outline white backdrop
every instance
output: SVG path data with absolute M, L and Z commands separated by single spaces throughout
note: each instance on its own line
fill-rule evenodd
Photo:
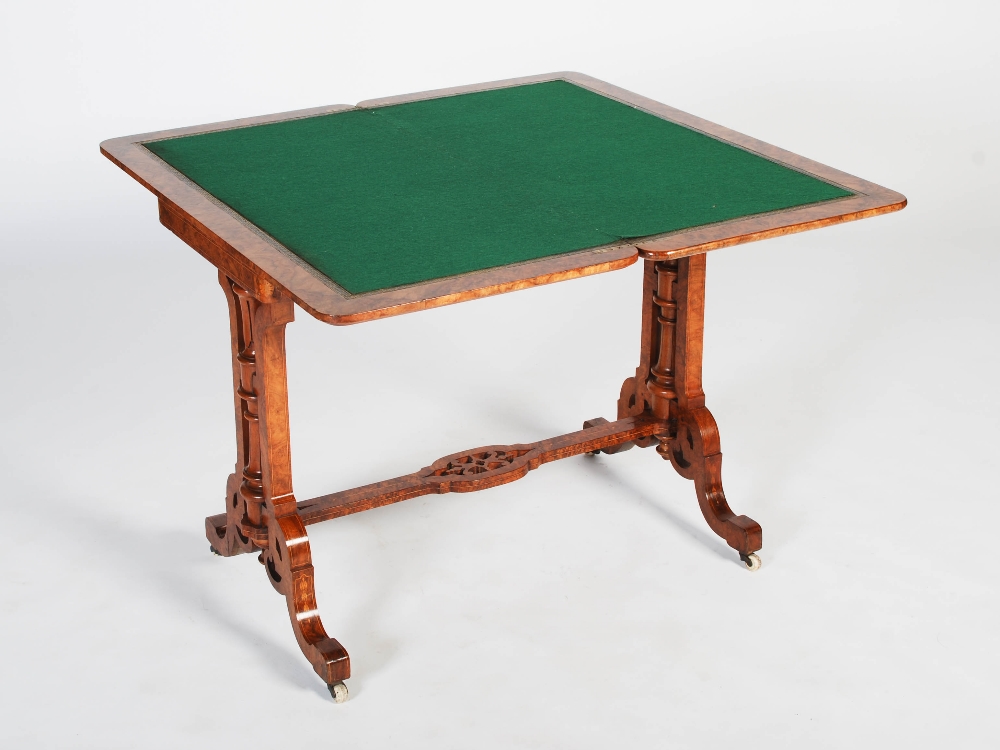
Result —
M 702 748 L 989 747 L 997 736 L 1000 603 L 994 530 L 998 528 L 998 186 L 1000 114 L 996 4 L 984 2 L 526 3 L 177 2 L 5 3 L 0 12 L 3 117 L 0 121 L 0 283 L 2 370 L 0 605 L 0 745 L 21 748 L 288 747 L 297 742 L 364 748 Z M 709 264 L 705 374 L 708 402 L 721 426 L 729 501 L 764 526 L 763 570 L 750 575 L 702 522 L 692 488 L 651 451 L 562 461 L 491 492 L 423 498 L 310 528 L 326 627 L 352 655 L 351 701 L 336 707 L 297 649 L 283 607 L 252 556 L 222 559 L 209 555 L 202 518 L 220 511 L 234 452 L 226 306 L 210 266 L 157 223 L 155 199 L 98 153 L 101 139 L 132 133 L 562 69 L 579 70 L 903 192 L 911 205 L 900 214 L 712 253 Z M 638 358 L 640 267 L 625 271 L 348 328 L 330 328 L 299 311 L 288 338 L 296 490 L 300 499 L 410 472 L 447 453 L 481 444 L 529 441 L 577 429 L 586 418 L 613 415 L 618 389 Z

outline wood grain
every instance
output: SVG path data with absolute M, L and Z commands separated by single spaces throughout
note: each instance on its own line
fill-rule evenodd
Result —
M 101 144 L 102 153 L 158 196 L 160 222 L 222 271 L 265 300 L 274 292 L 290 297 L 314 317 L 335 325 L 348 325 L 615 270 L 629 266 L 638 260 L 638 251 L 630 244 L 618 243 L 507 266 L 448 277 L 427 282 L 358 295 L 352 295 L 141 146 L 141 141 L 174 135 L 175 130 L 107 141 Z M 211 126 L 212 130 L 222 127 L 224 123 Z
M 704 254 L 674 260 L 646 262 L 653 267 L 656 282 L 653 286 L 652 302 L 658 310 L 649 347 L 657 363 L 650 369 L 646 386 L 650 395 L 649 411 L 659 418 L 666 418 L 670 429 L 655 435 L 660 443 L 656 451 L 671 463 L 680 475 L 694 481 L 699 506 L 710 528 L 744 557 L 762 547 L 762 531 L 759 525 L 747 516 L 735 514 L 728 504 L 723 490 L 721 472 L 722 453 L 718 428 L 714 418 L 705 405 L 702 377 L 706 259 Z
M 292 628 L 298 644 L 318 675 L 330 685 L 349 678 L 351 660 L 341 644 L 326 634 L 318 609 L 309 541 L 293 495 L 285 346 L 285 325 L 294 319 L 294 305 L 289 298 L 274 295 L 268 303 L 254 298 L 251 292 L 225 276 L 220 277 L 230 309 L 233 356 L 235 404 L 237 415 L 237 470 L 227 482 L 227 513 L 206 519 L 206 531 L 214 550 L 226 556 L 257 549 L 272 586 L 285 597 Z
M 214 549 L 225 557 L 256 550 L 273 587 L 283 595 L 298 645 L 321 678 L 332 686 L 350 676 L 350 659 L 344 647 L 326 633 L 318 611 L 307 525 L 429 494 L 476 491 L 515 481 L 544 463 L 589 452 L 617 453 L 633 446 L 652 446 L 683 476 L 694 482 L 699 505 L 709 526 L 743 557 L 761 548 L 762 532 L 756 521 L 733 512 L 723 492 L 721 440 L 715 419 L 706 407 L 702 381 L 706 257 L 708 250 L 898 210 L 906 205 L 904 197 L 889 190 L 581 74 L 558 73 L 367 101 L 358 106 L 375 107 L 549 80 L 566 80 L 853 191 L 854 197 L 751 217 L 365 295 L 352 296 L 143 148 L 142 142 L 312 116 L 351 109 L 350 105 L 336 105 L 114 139 L 100 145 L 103 153 L 157 196 L 160 222 L 217 267 L 229 309 L 237 451 L 235 469 L 226 482 L 226 512 L 206 519 L 206 533 Z M 620 389 L 617 420 L 589 419 L 582 430 L 533 443 L 484 447 L 449 455 L 412 474 L 299 502 L 293 491 L 284 328 L 294 318 L 294 301 L 316 317 L 332 324 L 350 324 L 621 268 L 644 256 L 639 364 Z
M 206 532 L 213 549 L 223 557 L 254 551 L 267 545 L 267 530 L 262 520 L 264 493 L 261 466 L 258 403 L 254 381 L 256 366 L 252 326 L 259 301 L 237 283 L 220 273 L 219 280 L 225 294 L 229 310 L 237 455 L 234 473 L 229 477 L 226 487 L 226 513 L 206 520 Z
M 296 508 L 306 526 L 425 495 L 479 491 L 521 479 L 529 471 L 549 462 L 586 453 L 601 451 L 614 453 L 618 447 L 665 430 L 665 423 L 647 415 L 610 422 L 604 419 L 589 420 L 583 430 L 530 444 L 498 445 L 482 447 L 449 455 L 414 473 L 356 488 L 325 495 L 299 502 Z M 227 514 L 220 514 L 206 519 L 207 526 L 220 536 L 227 522 Z
M 143 142 L 307 117 L 352 109 L 349 105 L 336 105 L 110 139 L 101 144 L 101 152 L 159 197 L 161 222 L 234 280 L 263 300 L 276 293 L 293 299 L 313 316 L 336 325 L 351 324 L 624 268 L 641 256 L 658 260 L 671 259 L 774 236 L 872 216 L 901 209 L 907 201 L 900 194 L 582 74 L 561 72 L 364 101 L 358 107 L 369 108 L 553 80 L 566 80 L 622 102 L 855 192 L 853 197 L 749 217 L 478 272 L 360 295 L 350 294 L 144 148 Z
M 702 384 L 706 256 L 702 254 L 663 261 L 646 260 L 644 270 L 640 362 L 635 375 L 624 380 L 618 404 L 619 418 L 646 415 L 662 422 L 666 427 L 635 443 L 643 447 L 657 444 L 657 453 L 670 462 L 681 476 L 694 481 L 700 509 L 709 526 L 746 560 L 746 556 L 762 547 L 762 527 L 747 516 L 735 514 L 728 504 L 722 485 L 721 470 L 722 454 L 718 427 L 712 414 L 705 406 L 705 396 Z
M 906 206 L 906 199 L 902 194 L 717 124 L 581 73 L 567 72 L 561 77 L 604 95 L 740 148 L 787 167 L 839 186 L 856 194 L 855 196 L 677 231 L 635 241 L 642 257 L 657 260 L 674 259 L 768 238 L 871 217 L 900 210 Z
M 529 444 L 487 446 L 446 456 L 417 472 L 393 479 L 304 501 L 299 504 L 299 512 L 307 525 L 429 494 L 479 491 L 521 479 L 529 471 L 549 462 L 622 444 L 664 429 L 663 422 L 644 416 L 599 424 L 579 431 Z
M 651 399 L 647 385 L 651 364 L 651 349 L 654 340 L 653 327 L 656 316 L 654 300 L 656 280 L 655 265 L 652 261 L 644 261 L 642 297 L 639 362 L 635 376 L 626 379 L 621 388 L 617 406 L 617 415 L 619 419 L 629 416 L 637 416 L 649 411 Z M 635 445 L 644 448 L 660 444 L 655 437 L 651 436 L 634 441 Z

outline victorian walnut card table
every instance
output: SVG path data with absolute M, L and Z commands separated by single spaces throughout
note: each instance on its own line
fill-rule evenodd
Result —
M 907 200 L 895 192 L 578 73 L 557 73 L 118 138 L 101 143 L 102 153 L 157 196 L 160 222 L 215 266 L 229 307 L 237 457 L 226 487 L 225 512 L 205 520 L 211 549 L 223 557 L 256 551 L 272 585 L 284 597 L 299 647 L 339 703 L 347 698 L 350 656 L 321 624 L 306 526 L 427 494 L 477 491 L 510 482 L 547 462 L 576 455 L 651 446 L 684 477 L 693 480 L 703 517 L 752 570 L 759 568 L 762 531 L 756 522 L 731 510 L 722 489 L 720 437 L 701 385 L 706 251 L 899 210 Z M 298 306 L 334 326 L 352 324 L 626 267 L 644 258 L 639 366 L 621 387 L 616 420 L 590 419 L 578 431 L 533 443 L 486 446 L 449 455 L 412 474 L 299 502 L 292 488 L 284 331 Z

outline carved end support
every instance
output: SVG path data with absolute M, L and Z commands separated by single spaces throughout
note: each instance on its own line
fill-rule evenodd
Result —
M 618 405 L 619 418 L 647 411 L 663 422 L 664 429 L 649 440 L 658 443 L 657 452 L 671 463 L 680 475 L 695 482 L 700 507 L 709 526 L 743 557 L 761 548 L 762 533 L 759 525 L 747 516 L 736 516 L 729 507 L 722 488 L 721 471 L 722 456 L 717 424 L 705 406 L 702 385 L 702 352 L 704 329 L 705 256 L 692 256 L 673 261 L 647 261 L 644 278 L 643 305 L 643 343 L 637 375 L 624 381 Z
M 309 541 L 292 492 L 284 326 L 294 319 L 294 305 L 271 289 L 247 288 L 221 273 L 219 279 L 229 304 L 237 446 L 236 472 L 227 481 L 226 513 L 206 519 L 206 530 L 214 549 L 224 556 L 261 549 L 259 558 L 273 587 L 285 597 L 294 634 L 305 656 L 328 686 L 344 681 L 350 676 L 350 660 L 344 647 L 326 633 L 319 615 Z
M 678 307 L 676 292 L 676 283 L 678 276 L 678 261 L 666 261 L 656 263 L 656 285 L 652 300 L 655 306 L 656 316 L 655 327 L 659 331 L 653 342 L 654 346 L 651 351 L 653 357 L 646 386 L 649 396 L 649 405 L 652 412 L 657 418 L 665 420 L 669 418 L 671 403 L 677 400 L 677 387 L 675 373 L 675 348 Z

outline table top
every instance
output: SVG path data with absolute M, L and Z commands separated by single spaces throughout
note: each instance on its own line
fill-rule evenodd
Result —
M 117 139 L 103 143 L 101 151 L 159 196 L 163 222 L 225 271 L 233 263 L 255 280 L 286 292 L 311 313 L 331 323 L 350 323 L 622 267 L 638 259 L 680 257 L 737 243 L 896 210 L 906 205 L 901 195 L 580 74 L 562 73 L 249 119 Z

